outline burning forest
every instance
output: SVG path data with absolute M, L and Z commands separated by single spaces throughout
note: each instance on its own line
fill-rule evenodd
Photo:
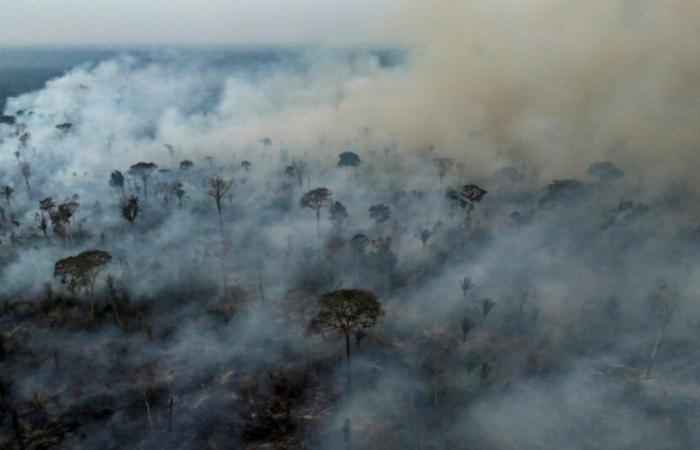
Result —
M 530 2 L 408 2 L 382 18 L 384 45 L 118 48 L 106 52 L 70 50 L 69 67 L 49 74 L 41 85 L 7 96 L 0 118 L 0 449 L 465 449 L 692 449 L 700 447 L 700 303 L 700 191 L 696 175 L 700 101 L 700 53 L 693 35 L 700 23 L 700 11 L 693 2 L 595 1 L 585 10 L 568 2 L 537 0 Z

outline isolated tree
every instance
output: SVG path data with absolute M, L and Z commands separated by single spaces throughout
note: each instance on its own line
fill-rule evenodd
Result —
M 247 160 L 241 162 L 241 167 L 247 172 L 249 172 L 252 168 L 252 164 L 248 161 Z
M 141 209 L 139 203 L 139 197 L 132 195 L 129 197 L 121 200 L 119 206 L 121 216 L 126 220 L 132 225 L 137 217 Z
M 184 160 L 180 162 L 180 169 L 185 171 L 191 169 L 194 165 L 194 163 L 192 161 L 188 160 Z
M 28 196 L 30 201 L 32 201 L 32 196 L 30 184 L 30 178 L 32 173 L 31 166 L 28 162 L 24 161 L 19 164 L 20 171 L 24 179 L 27 190 Z
M 417 236 L 420 240 L 422 244 L 422 247 L 425 248 L 427 244 L 427 243 L 434 233 L 434 231 L 426 227 L 421 229 Z
M 116 190 L 120 192 L 121 196 L 123 197 L 125 196 L 124 187 L 124 182 L 125 180 L 123 175 L 120 171 L 116 170 L 111 173 L 110 177 L 109 184 L 112 187 Z
M 178 199 L 178 206 L 182 206 L 183 199 L 184 199 L 186 195 L 186 191 L 185 191 L 182 183 L 178 181 L 179 182 L 174 182 L 171 186 L 171 191 L 174 196 Z
M 340 201 L 335 201 L 330 207 L 330 218 L 333 223 L 338 227 L 342 227 L 345 221 L 348 217 L 348 213 L 346 208 Z
M 653 325 L 656 330 L 656 340 L 655 338 L 653 349 L 646 367 L 645 378 L 649 378 L 656 359 L 659 348 L 663 340 L 667 328 L 673 316 L 681 301 L 680 295 L 665 279 L 661 278 L 657 281 L 649 300 L 650 312 L 652 317 Z
M 296 177 L 299 187 L 303 187 L 303 182 L 306 172 L 307 164 L 305 161 L 297 159 L 298 160 L 292 160 L 291 166 L 293 175 Z
M 55 126 L 56 129 L 62 132 L 66 133 L 70 132 L 73 128 L 73 124 L 69 122 L 65 122 L 59 124 Z
M 355 289 L 341 289 L 323 294 L 319 300 L 320 311 L 310 322 L 310 330 L 317 333 L 324 334 L 328 332 L 336 332 L 341 334 L 345 337 L 346 357 L 348 374 L 348 388 L 351 389 L 350 366 L 350 339 L 353 334 L 365 329 L 372 327 L 383 314 L 383 309 L 375 294 L 367 290 Z
M 496 305 L 496 302 L 495 302 L 489 298 L 486 298 L 481 301 L 481 306 L 483 317 L 486 317 L 494 306 Z
M 466 210 L 467 216 L 469 218 L 470 213 L 474 208 L 475 204 L 481 201 L 481 199 L 489 192 L 473 184 L 463 185 L 460 190 L 455 190 L 451 189 L 447 191 L 447 196 L 449 199 L 457 201 L 462 208 Z
M 371 218 L 378 224 L 384 223 L 391 219 L 391 211 L 390 207 L 382 203 L 375 205 L 371 206 L 368 211 Z
M 310 191 L 303 195 L 300 201 L 301 207 L 311 209 L 316 212 L 317 226 L 317 234 L 320 238 L 320 210 L 327 205 L 331 198 L 331 192 L 329 189 L 321 187 Z
M 438 170 L 439 177 L 440 179 L 440 183 L 442 183 L 445 176 L 451 169 L 454 164 L 454 160 L 448 157 L 437 157 L 433 159 L 433 163 Z
M 140 162 L 131 166 L 128 173 L 133 176 L 140 177 L 144 188 L 144 192 L 145 204 L 148 205 L 148 180 L 152 174 L 158 167 L 155 163 L 151 162 Z
M 209 190 L 208 195 L 214 199 L 217 210 L 219 221 L 220 230 L 223 235 L 222 206 L 221 201 L 234 184 L 233 180 L 228 181 L 218 176 L 209 179 L 208 184 Z
M 461 323 L 461 326 L 463 341 L 466 341 L 470 332 L 473 328 L 475 324 L 471 319 L 464 317 Z
M 56 262 L 54 268 L 54 278 L 59 278 L 60 282 L 71 292 L 77 296 L 81 290 L 90 303 L 91 316 L 94 322 L 95 316 L 95 301 L 94 290 L 97 277 L 99 273 L 105 266 L 111 262 L 112 258 L 109 253 L 99 250 L 87 250 L 76 255 L 61 259 Z
M 470 277 L 464 277 L 464 278 L 460 280 L 460 286 L 463 292 L 463 296 L 466 301 L 467 295 L 469 290 L 473 285 L 472 281 Z
M 339 154 L 339 159 L 338 164 L 337 162 L 338 167 L 345 167 L 343 168 L 352 167 L 358 167 L 361 163 L 360 157 L 356 153 L 348 151 L 346 151 Z
M 4 198 L 6 206 L 7 206 L 8 212 L 11 212 L 11 198 L 14 193 L 14 189 L 8 185 L 5 185 L 2 189 L 1 194 Z

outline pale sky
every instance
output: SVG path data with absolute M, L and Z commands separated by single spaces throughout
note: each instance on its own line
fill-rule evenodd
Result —
M 402 0 L 0 0 L 0 46 L 60 44 L 99 45 L 104 44 L 173 43 L 266 43 L 303 42 L 356 43 L 373 41 L 380 35 L 394 8 L 398 8 Z

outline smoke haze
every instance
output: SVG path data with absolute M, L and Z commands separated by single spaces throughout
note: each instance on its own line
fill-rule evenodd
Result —
M 222 32 L 230 6 L 212 1 L 208 11 L 222 17 L 207 34 L 195 36 L 206 12 L 185 1 L 166 15 L 160 2 L 119 11 L 109 42 L 187 42 L 190 46 L 121 47 L 88 54 L 37 89 L 7 99 L 0 126 L 0 363 L 0 443 L 8 448 L 58 448 L 567 449 L 689 449 L 698 447 L 700 288 L 697 155 L 700 109 L 700 7 L 691 1 L 496 1 L 357 3 L 346 30 L 326 4 L 303 3 L 323 24 L 289 13 L 295 32 L 282 31 L 284 11 L 242 2 L 236 11 L 260 12 L 262 29 Z M 323 294 L 356 288 L 376 294 L 383 313 L 348 333 L 339 326 L 321 333 L 314 323 L 324 316 Z M 108 1 L 81 9 L 75 34 L 57 32 L 70 21 L 64 17 L 37 42 L 61 35 L 63 42 L 102 43 L 89 37 Z M 111 257 L 72 289 L 58 261 L 95 248 Z M 53 12 L 29 1 L 17 7 L 16 32 Z M 318 39 L 325 44 L 236 46 L 202 45 L 225 41 L 301 41 Z M 141 19 L 131 38 L 116 26 L 131 15 Z M 145 35 L 142 27 L 156 19 L 174 26 Z M 1 43 L 26 41 L 0 33 Z M 125 209 L 131 198 L 140 206 L 136 212 Z M 22 49 L 7 54 L 22 60 Z

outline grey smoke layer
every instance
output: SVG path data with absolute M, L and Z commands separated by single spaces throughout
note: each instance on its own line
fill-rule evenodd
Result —
M 457 448 L 685 449 L 698 447 L 698 252 L 700 243 L 693 149 L 697 147 L 698 58 L 688 34 L 698 17 L 695 5 L 680 0 L 657 5 L 641 2 L 596 2 L 587 10 L 546 2 L 510 4 L 512 15 L 482 3 L 440 2 L 441 34 L 429 18 L 414 28 L 425 44 L 407 51 L 334 50 L 330 49 L 134 53 L 76 68 L 37 91 L 9 100 L 0 129 L 0 185 L 15 190 L 4 205 L 0 262 L 2 393 L 1 441 L 18 448 L 49 442 L 62 448 Z M 352 391 L 347 388 L 341 336 L 308 333 L 322 293 L 341 288 L 361 288 L 376 292 L 385 312 L 376 325 L 352 337 Z M 86 296 L 71 294 L 53 273 L 56 260 L 97 248 L 113 256 L 95 285 L 96 317 L 91 320 Z M 63 231 L 41 230 L 40 199 L 80 204 Z M 324 186 L 349 212 L 345 220 L 331 220 L 330 202 L 319 213 L 300 206 L 303 193 Z M 206 181 L 217 176 L 236 182 L 222 199 L 221 223 Z M 138 195 L 142 209 L 132 225 L 120 216 L 119 201 Z M 138 161 L 159 165 L 147 182 L 127 170 Z M 488 191 L 481 200 L 464 200 L 454 193 L 471 183 Z M 340 152 L 355 152 L 362 162 L 357 167 L 338 167 Z M 125 174 L 124 192 L 108 183 L 115 169 Z M 661 37 L 646 36 L 645 31 L 669 23 Z

